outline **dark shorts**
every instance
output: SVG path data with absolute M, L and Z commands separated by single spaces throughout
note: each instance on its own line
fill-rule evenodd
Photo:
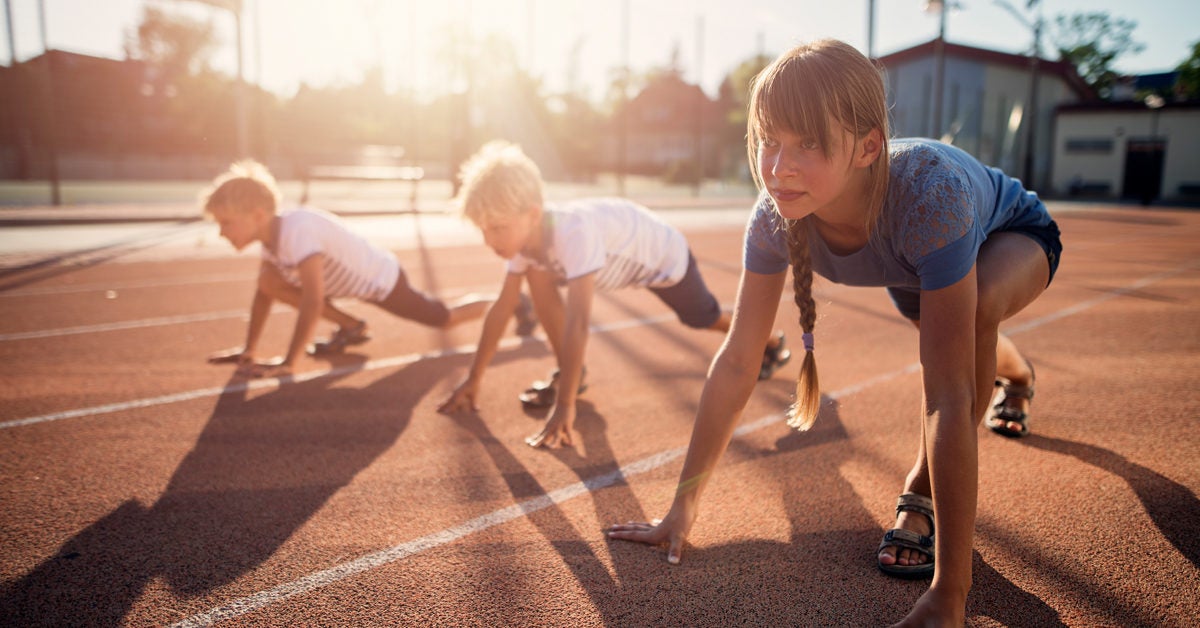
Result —
M 449 320 L 450 314 L 449 308 L 440 300 L 432 296 L 414 289 L 408 283 L 405 272 L 401 269 L 395 285 L 390 293 L 381 301 L 374 302 L 375 305 L 395 315 L 433 327 L 441 327 Z
M 1053 279 L 1058 268 L 1062 250 L 1061 233 L 1055 221 L 1051 220 L 1046 226 L 1015 227 L 1003 231 L 1023 234 L 1033 240 L 1043 248 L 1049 263 L 1049 277 L 1047 283 L 1047 287 Z M 920 290 L 915 288 L 906 288 L 888 287 L 888 292 L 894 304 L 903 316 L 911 320 L 920 320 Z
M 688 266 L 683 278 L 672 286 L 649 289 L 676 313 L 680 321 L 686 326 L 699 329 L 707 329 L 717 322 L 721 315 L 720 304 L 707 287 L 699 272 L 694 257 L 689 250 Z

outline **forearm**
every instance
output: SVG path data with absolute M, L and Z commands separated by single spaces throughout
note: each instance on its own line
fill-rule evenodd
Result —
M 250 317 L 243 352 L 250 355 L 255 352 L 267 319 L 273 304 L 273 299 L 260 290 L 255 293 L 250 310 Z
M 582 373 L 589 331 L 589 318 L 586 313 L 574 314 L 568 312 L 560 342 L 556 348 L 556 354 L 558 366 L 557 404 L 572 409 L 578 395 L 578 389 L 583 377 Z
M 284 359 L 284 364 L 295 365 L 305 353 L 308 345 L 314 334 L 316 326 L 320 318 L 323 305 L 323 296 L 304 289 L 301 295 L 295 327 L 288 351 Z
M 510 299 L 502 297 L 493 303 L 485 316 L 478 344 L 469 373 L 469 377 L 477 382 L 481 380 L 487 368 L 497 351 L 500 341 L 515 310 L 517 302 L 516 298 Z
M 965 402 L 951 411 L 932 411 L 925 418 L 925 445 L 928 457 L 930 479 L 937 517 L 936 552 L 938 557 L 934 585 L 953 588 L 964 597 L 970 588 L 973 535 L 977 504 L 978 457 L 976 424 Z
M 713 471 L 731 440 L 734 429 L 755 386 L 757 372 L 754 366 L 747 363 L 738 363 L 723 350 L 715 357 L 702 393 L 694 427 L 675 498 L 678 503 L 695 506 Z

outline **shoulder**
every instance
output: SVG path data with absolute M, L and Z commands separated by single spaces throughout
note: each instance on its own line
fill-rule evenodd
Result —
M 974 158 L 957 148 L 933 140 L 899 140 L 894 142 L 890 154 L 892 161 L 885 217 L 906 256 L 912 259 L 918 259 L 960 238 L 975 226 L 977 197 L 972 177 Z
M 776 210 L 771 198 L 764 193 L 759 196 L 751 213 L 746 228 L 746 237 L 747 241 L 763 242 L 772 241 L 786 237 L 786 225 L 784 220 Z

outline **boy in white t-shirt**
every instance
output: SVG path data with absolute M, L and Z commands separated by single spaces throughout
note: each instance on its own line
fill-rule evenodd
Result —
M 525 441 L 533 447 L 571 445 L 576 396 L 584 390 L 584 356 L 594 291 L 645 286 L 672 308 L 686 326 L 726 333 L 730 327 L 730 316 L 706 287 L 683 235 L 639 204 L 624 199 L 586 199 L 555 206 L 543 205 L 542 180 L 537 166 L 514 144 L 492 141 L 461 167 L 462 186 L 456 201 L 462 213 L 481 229 L 486 244 L 509 263 L 499 296 L 488 311 L 469 375 L 439 408 L 443 413 L 474 409 L 480 381 L 496 350 L 503 330 L 517 303 L 523 279 L 527 280 L 537 316 L 556 355 L 558 368 L 548 382 L 539 382 L 521 395 L 521 401 L 534 406 L 553 406 L 544 427 Z M 781 333 L 775 333 L 765 349 L 760 379 L 766 379 L 790 358 Z M 566 286 L 565 304 L 557 288 Z
M 259 163 L 247 161 L 234 164 L 228 171 L 217 178 L 203 196 L 204 212 L 220 225 L 220 234 L 239 251 L 254 241 L 262 242 L 262 259 L 244 346 L 212 354 L 208 360 L 214 363 L 237 362 L 239 374 L 255 377 L 276 377 L 290 374 L 312 340 L 319 317 L 324 318 L 340 326 L 331 338 L 314 346 L 314 353 L 341 353 L 345 347 L 369 341 L 366 321 L 356 318 L 333 305 L 331 298 L 351 297 L 370 302 L 396 315 L 433 327 L 446 328 L 483 316 L 493 299 L 468 294 L 450 305 L 412 288 L 395 256 L 349 230 L 335 215 L 304 206 L 277 212 L 281 196 L 272 175 Z M 299 309 L 296 324 L 286 356 L 266 361 L 255 360 L 257 345 L 274 300 L 282 301 Z

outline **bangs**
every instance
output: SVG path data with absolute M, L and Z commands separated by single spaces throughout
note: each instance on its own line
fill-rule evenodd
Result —
M 811 60 L 793 56 L 765 69 L 756 80 L 758 84 L 749 107 L 749 127 L 754 138 L 759 138 L 784 132 L 816 139 L 825 153 L 829 154 L 830 116 L 838 111 L 838 92 L 829 85 Z

